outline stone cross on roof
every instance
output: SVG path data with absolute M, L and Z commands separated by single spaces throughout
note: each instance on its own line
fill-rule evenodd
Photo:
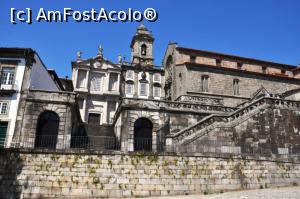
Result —
M 103 49 L 101 45 L 99 45 L 98 48 L 98 56 L 103 57 Z
M 77 60 L 81 60 L 82 51 L 81 53 L 81 51 L 77 51 L 76 56 L 77 54 Z

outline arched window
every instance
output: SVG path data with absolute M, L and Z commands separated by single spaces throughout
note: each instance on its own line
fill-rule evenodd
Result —
M 144 43 L 141 47 L 141 54 L 142 56 L 146 56 L 147 52 L 147 47 Z
M 51 111 L 44 111 L 39 117 L 37 125 L 37 128 L 35 140 L 35 148 L 51 148 L 55 149 L 56 147 L 58 134 L 59 126 L 59 117 L 55 112 Z
M 145 118 L 140 118 L 136 120 L 134 124 L 134 150 L 137 151 L 143 150 L 144 151 L 151 151 L 152 149 L 152 130 L 153 126 L 151 121 L 149 119 Z

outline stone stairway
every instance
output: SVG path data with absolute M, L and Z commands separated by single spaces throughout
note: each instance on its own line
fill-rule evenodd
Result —
M 287 108 L 294 108 L 296 109 L 300 107 L 300 102 L 296 101 L 286 100 L 275 97 L 264 96 L 244 104 L 237 110 L 230 113 L 220 114 L 212 114 L 204 118 L 195 124 L 184 129 L 176 133 L 172 134 L 166 136 L 167 141 L 167 145 L 171 145 L 175 146 L 186 145 L 192 142 L 201 137 L 206 135 L 211 132 L 216 128 L 228 128 L 233 127 L 237 125 L 258 113 L 261 109 L 265 109 L 269 106 L 280 108 L 284 107 Z

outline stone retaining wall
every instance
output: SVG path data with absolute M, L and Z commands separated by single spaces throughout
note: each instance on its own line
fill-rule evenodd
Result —
M 107 154 L 66 153 L 29 151 L 25 152 L 6 150 L 0 151 L 0 198 L 46 198 L 53 197 L 64 198 L 69 197 L 82 198 L 121 197 L 173 195 L 182 194 L 204 193 L 221 192 L 229 190 L 250 189 L 283 186 L 300 185 L 300 164 L 294 163 L 268 161 L 264 160 L 248 160 L 236 158 L 219 158 L 195 156 L 191 157 L 186 156 L 170 155 L 118 154 L 117 153 Z

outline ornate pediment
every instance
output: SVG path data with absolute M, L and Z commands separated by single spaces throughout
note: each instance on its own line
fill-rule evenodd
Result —
M 95 69 L 108 70 L 121 70 L 121 68 L 117 65 L 107 60 L 102 60 L 96 59 L 92 61 L 91 62 L 91 67 Z
M 96 61 L 93 63 L 93 67 L 96 68 L 101 68 L 102 67 L 102 63 L 100 61 Z

